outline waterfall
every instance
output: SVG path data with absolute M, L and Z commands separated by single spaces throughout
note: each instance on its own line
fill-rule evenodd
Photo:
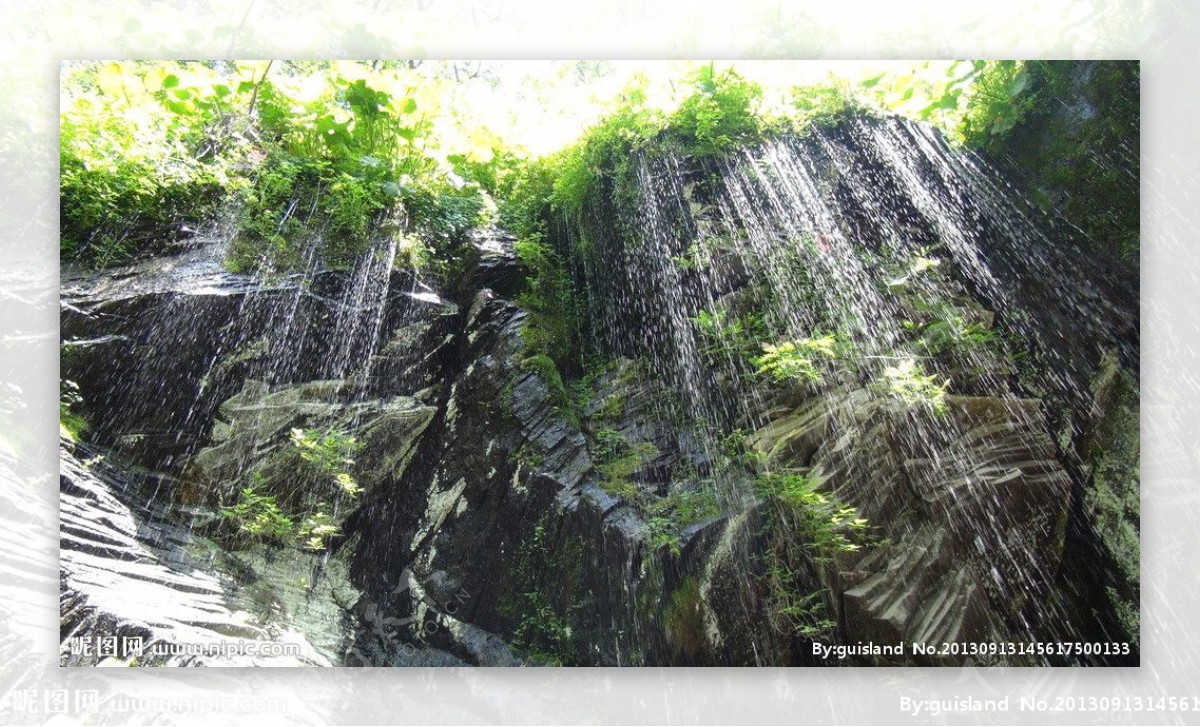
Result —
M 629 209 L 606 209 L 581 225 L 585 239 L 603 242 L 584 278 L 590 307 L 601 326 L 600 339 L 620 353 L 648 358 L 648 368 L 683 396 L 659 411 L 680 430 L 692 429 L 711 462 L 729 430 L 771 428 L 771 419 L 799 409 L 765 390 L 742 355 L 712 355 L 699 316 L 739 332 L 756 319 L 764 330 L 756 343 L 776 343 L 832 334 L 844 349 L 803 396 L 829 424 L 830 443 L 807 455 L 774 464 L 834 473 L 834 492 L 874 519 L 898 516 L 884 503 L 897 497 L 894 479 L 870 480 L 865 431 L 879 416 L 846 405 L 849 398 L 882 390 L 897 366 L 910 366 L 948 384 L 952 415 L 934 416 L 914 409 L 889 436 L 934 521 L 947 528 L 949 547 L 974 563 L 974 576 L 993 603 L 1014 605 L 1006 623 L 987 627 L 1032 640 L 1056 631 L 1059 606 L 1045 601 L 1054 588 L 1069 496 L 1068 477 L 1054 460 L 1071 461 L 1067 442 L 1096 407 L 1089 387 L 1107 351 L 1136 368 L 1136 287 L 1113 294 L 1119 274 L 1088 258 L 1055 221 L 1041 216 L 991 165 L 969 152 L 954 149 L 930 128 L 897 119 L 864 119 L 830 129 L 815 127 L 807 137 L 774 140 L 713 160 L 682 159 L 670 153 L 640 157 L 634 166 L 637 200 Z M 728 469 L 714 471 L 725 510 L 735 512 L 754 499 L 752 479 Z M 883 526 L 896 550 L 931 547 L 912 528 Z M 870 609 L 886 612 L 924 587 L 878 595 Z M 624 216 L 629 234 L 615 237 L 598 228 Z M 1020 522 L 1028 496 L 1041 503 L 1029 511 L 1038 522 Z M 985 400 L 994 411 L 984 427 L 976 410 Z M 929 613 L 925 634 L 948 616 Z M 1057 407 L 1069 412 L 1061 440 Z M 938 598 L 939 587 L 929 587 L 921 597 Z
M 155 597 L 195 587 L 223 625 L 243 605 L 259 620 L 245 638 L 266 639 L 283 629 L 308 629 L 319 663 L 442 664 L 584 663 L 589 664 L 811 664 L 811 643 L 1029 641 L 1091 637 L 1105 626 L 1086 615 L 1079 535 L 1071 530 L 1085 465 L 1079 453 L 1104 402 L 1097 380 L 1107 363 L 1137 372 L 1137 279 L 1117 264 L 1084 254 L 1070 226 L 1040 213 L 1003 172 L 928 127 L 894 118 L 853 118 L 711 156 L 643 151 L 586 204 L 579 218 L 558 222 L 556 244 L 575 282 L 587 359 L 560 371 L 530 350 L 530 313 L 515 301 L 524 283 L 511 238 L 494 229 L 463 244 L 458 264 L 427 273 L 397 268 L 404 239 L 380 232 L 341 269 L 328 269 L 323 229 L 310 230 L 290 267 L 233 274 L 221 267 L 234 229 L 218 223 L 185 254 L 108 273 L 64 278 L 63 376 L 79 383 L 92 427 L 85 444 L 64 446 L 64 507 L 73 536 L 65 560 L 76 631 L 92 630 L 118 606 L 122 567 L 104 587 L 103 532 L 87 530 L 82 513 L 104 511 L 120 522 L 123 551 L 161 564 L 176 558 L 197 573 L 176 583 L 156 567 Z M 252 488 L 295 523 L 316 513 L 337 534 L 314 549 L 231 528 L 227 510 Z M 322 474 L 304 468 L 296 429 L 347 444 Z M 167 642 L 201 626 L 188 607 L 166 625 L 129 622 Z M 854 541 L 823 551 L 848 522 L 863 524 Z M 820 524 L 786 496 L 829 508 Z M 804 492 L 771 491 L 782 480 Z

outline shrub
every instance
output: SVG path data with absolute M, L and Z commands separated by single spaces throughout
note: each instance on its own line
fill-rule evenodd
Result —
M 793 116 L 790 120 L 792 127 L 803 133 L 813 126 L 834 126 L 851 115 L 859 115 L 872 113 L 847 85 L 825 84 L 793 88 L 791 100 Z
M 723 358 L 737 362 L 752 357 L 752 353 L 760 349 L 767 334 L 766 325 L 762 315 L 758 313 L 748 313 L 734 318 L 723 311 L 701 311 L 691 319 L 696 326 L 701 338 L 701 352 L 710 359 Z
M 975 61 L 977 72 L 959 128 L 962 139 L 970 146 L 991 149 L 996 148 L 996 142 L 1000 140 L 1030 112 L 1037 100 L 1031 81 L 1031 76 L 1024 61 Z M 957 98 L 943 102 L 957 104 Z
M 744 79 L 731 70 L 718 74 L 713 64 L 699 68 L 690 79 L 694 91 L 667 121 L 667 134 L 686 151 L 700 156 L 717 154 L 760 140 L 765 124 L 758 112 L 763 90 L 757 85 Z
M 290 515 L 281 508 L 273 495 L 259 492 L 265 484 L 261 476 L 255 476 L 253 485 L 243 488 L 236 503 L 219 511 L 224 519 L 235 526 L 237 531 L 256 540 L 317 551 L 324 550 L 328 538 L 339 535 L 341 530 L 324 511 L 324 505 L 300 517 Z
M 629 480 L 631 476 L 661 454 L 657 446 L 650 442 L 631 444 L 617 431 L 606 426 L 597 431 L 593 438 L 592 453 L 597 462 L 596 468 L 601 477 L 601 487 L 611 494 L 628 499 L 636 499 L 640 492 L 636 485 Z
M 124 262 L 173 238 L 181 222 L 196 222 L 210 212 L 232 184 L 225 176 L 225 158 L 201 162 L 188 147 L 180 130 L 168 124 L 163 115 L 148 125 L 131 117 L 118 100 L 98 87 L 90 94 L 66 102 L 60 121 L 60 249 L 63 259 L 75 259 L 99 267 Z
M 826 480 L 819 472 L 789 472 L 763 473 L 756 480 L 756 491 L 772 505 L 767 530 L 769 541 L 763 555 L 767 614 L 770 622 L 778 631 L 811 639 L 825 638 L 835 630 L 836 624 L 829 618 L 825 592 L 806 590 L 811 581 L 811 564 L 828 563 L 836 554 L 856 552 L 868 544 L 868 522 L 858 516 L 856 509 L 821 490 Z

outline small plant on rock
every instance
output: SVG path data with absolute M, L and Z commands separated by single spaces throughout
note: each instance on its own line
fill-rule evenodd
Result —
M 859 551 L 869 523 L 859 516 L 856 509 L 821 490 L 827 478 L 819 473 L 779 472 L 760 475 L 755 483 L 758 493 L 778 505 L 783 519 L 790 528 L 804 537 L 816 554 L 814 561 L 826 560 L 834 553 Z
M 782 382 L 800 380 L 818 384 L 823 376 L 815 363 L 819 360 L 832 360 L 838 357 L 838 341 L 831 333 L 821 336 L 780 343 L 762 345 L 763 354 L 752 361 L 757 366 L 756 373 L 770 377 L 773 381 Z
M 257 477 L 254 485 L 247 486 L 241 491 L 239 500 L 234 506 L 220 509 L 222 516 L 236 524 L 239 531 L 256 539 L 282 541 L 289 539 L 292 535 L 295 525 L 292 519 L 280 509 L 274 496 L 260 493 L 257 488 L 261 485 L 261 477 Z
M 947 411 L 945 400 L 946 391 L 949 385 L 949 380 L 938 381 L 937 377 L 925 373 L 921 366 L 913 358 L 907 358 L 892 366 L 888 366 L 884 371 L 884 379 L 888 390 L 908 406 L 928 405 L 937 415 L 945 415 Z
M 345 470 L 355 464 L 352 455 L 361 450 L 362 445 L 354 436 L 330 431 L 318 433 L 294 427 L 289 435 L 292 445 L 297 449 L 302 460 L 308 464 L 320 476 L 331 478 L 339 490 L 349 496 L 354 497 L 361 493 L 362 489 L 350 473 Z

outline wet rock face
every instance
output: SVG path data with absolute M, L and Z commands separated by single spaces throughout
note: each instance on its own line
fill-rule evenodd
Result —
M 137 481 L 131 473 L 80 460 L 73 451 L 64 450 L 61 459 L 61 529 L 60 562 L 62 665 L 81 666 L 111 663 L 163 666 L 326 666 L 338 663 L 355 627 L 347 611 L 339 610 L 339 602 L 347 607 L 358 597 L 341 567 L 317 568 L 315 558 L 302 565 L 248 553 L 242 556 L 255 562 L 236 566 L 222 560 L 234 557 L 210 541 L 197 536 L 175 514 L 136 505 L 148 498 L 154 483 Z M 302 589 L 295 584 L 296 573 L 320 574 Z M 298 593 L 283 598 L 282 584 L 287 583 Z
M 293 431 L 332 432 L 357 439 L 362 453 L 342 466 L 360 486 L 368 490 L 402 475 L 414 455 L 417 442 L 437 410 L 410 397 L 397 396 L 385 399 L 363 398 L 363 389 L 345 381 L 322 381 L 272 388 L 259 381 L 247 380 L 242 391 L 221 404 L 211 437 L 213 444 L 197 453 L 191 460 L 188 476 L 202 480 L 207 491 L 230 496 L 253 481 L 285 484 L 268 488 L 278 493 L 281 506 L 316 495 L 320 484 L 307 474 L 301 451 L 292 441 Z
M 501 664 L 517 659 L 472 630 L 496 631 L 520 642 L 534 658 L 579 663 L 602 661 L 589 647 L 600 642 L 606 614 L 623 607 L 623 559 L 636 556 L 641 540 L 605 517 L 617 504 L 597 505 L 590 480 L 593 468 L 582 433 L 569 422 L 546 382 L 521 366 L 523 312 L 486 290 L 476 295 L 467 311 L 457 357 L 464 365 L 446 379 L 439 398 L 438 411 L 408 472 L 388 489 L 375 491 L 352 526 L 362 536 L 356 572 L 386 617 L 403 623 L 400 631 L 405 641 L 447 650 L 470 663 Z M 379 534 L 386 533 L 392 547 L 379 549 Z M 621 558 L 614 577 L 609 558 Z M 592 629 L 568 635 L 574 625 Z M 404 583 L 387 580 L 400 573 Z
M 409 273 L 399 270 L 373 280 L 353 277 L 353 272 L 318 272 L 302 278 L 261 281 L 223 271 L 216 243 L 181 257 L 156 259 L 129 267 L 88 276 L 79 272 L 65 271 L 62 295 L 62 379 L 75 381 L 85 393 L 81 411 L 92 423 L 90 439 L 152 468 L 176 473 L 207 441 L 220 404 L 241 391 L 249 379 L 276 386 L 347 377 L 351 362 L 369 358 L 372 365 L 352 367 L 375 378 L 353 384 L 360 388 L 386 376 L 392 383 L 382 394 L 413 393 L 430 384 L 430 370 L 439 363 L 439 341 L 447 336 L 446 321 L 457 313 L 453 304 L 419 289 Z M 347 317 L 362 316 L 363 322 L 348 326 Z
M 947 397 L 945 417 L 910 409 L 887 395 L 855 390 L 812 402 L 780 418 L 758 431 L 750 441 L 768 467 L 812 470 L 827 477 L 824 487 L 867 519 L 884 543 L 861 554 L 843 554 L 820 570 L 820 583 L 831 592 L 836 619 L 847 638 L 886 644 L 1014 640 L 1024 632 L 1018 619 L 1052 589 L 1062 554 L 1070 496 L 1070 478 L 1058 461 L 1037 402 L 1010 398 Z

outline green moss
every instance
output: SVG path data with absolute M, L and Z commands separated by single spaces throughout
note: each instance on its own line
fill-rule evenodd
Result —
M 613 454 L 608 455 L 595 467 L 601 476 L 601 485 L 608 493 L 627 499 L 635 499 L 641 490 L 630 479 L 632 475 L 645 467 L 648 462 L 659 456 L 660 450 L 652 442 L 641 442 L 633 445 L 624 445 L 616 449 Z
M 579 356 L 578 335 L 573 285 L 560 256 L 541 236 L 535 236 L 518 242 L 515 247 L 516 253 L 527 273 L 525 289 L 516 300 L 527 311 L 527 319 L 521 331 L 528 355 L 547 357 L 555 366 L 567 370 L 577 368 Z
M 618 420 L 624 416 L 628 405 L 627 397 L 624 392 L 614 392 L 605 398 L 595 413 L 596 418 L 602 420 Z
M 85 417 L 74 410 L 75 407 L 82 403 L 78 385 L 73 381 L 62 379 L 60 383 L 60 437 L 70 442 L 75 443 L 80 441 L 84 431 L 89 427 Z
M 663 616 L 662 621 L 668 641 L 674 650 L 685 657 L 694 658 L 703 654 L 707 647 L 706 626 L 706 607 L 703 599 L 699 582 L 694 578 L 688 576 L 671 595 L 671 602 Z
M 1139 398 L 1136 380 L 1111 357 L 1105 357 L 1092 387 L 1098 417 L 1080 442 L 1079 451 L 1091 473 L 1084 491 L 1084 503 L 1101 544 L 1116 566 L 1120 577 L 1119 588 L 1110 588 L 1109 598 L 1122 624 L 1130 627 L 1128 632 L 1131 639 L 1137 641 L 1138 602 L 1140 591 L 1140 451 Z
M 561 375 L 554 361 L 546 354 L 535 354 L 521 360 L 520 365 L 522 369 L 538 376 L 548 386 L 553 402 L 570 418 L 574 419 L 574 412 L 571 406 L 571 401 Z

